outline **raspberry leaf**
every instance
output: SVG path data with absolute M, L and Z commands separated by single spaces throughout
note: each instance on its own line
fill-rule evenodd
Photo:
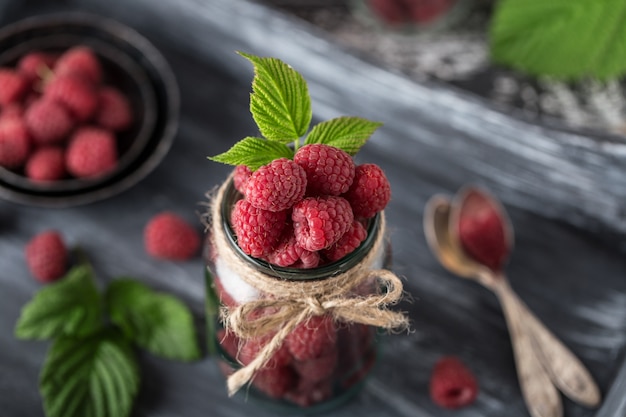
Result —
M 263 136 L 269 140 L 285 143 L 289 143 L 298 139 L 308 131 L 312 116 L 311 103 L 306 82 L 302 76 L 288 65 L 276 58 L 265 58 L 243 53 L 239 53 L 253 64 L 255 73 L 254 79 L 252 84 L 253 94 L 251 94 L 250 109 L 254 119 Z
M 366 142 L 369 138 L 383 123 L 370 121 L 362 118 L 345 116 L 322 122 L 314 126 L 308 135 L 305 140 L 305 144 L 321 143 L 339 148 L 351 155 L 355 155 Z
M 234 144 L 227 152 L 208 158 L 211 160 L 231 165 L 246 165 L 253 171 L 264 165 L 265 165 L 278 158 L 283 158 L 293 159 L 294 151 L 286 144 L 265 140 L 261 138 L 252 137 L 248 137 Z
M 610 79 L 626 74 L 626 49 L 622 46 L 626 35 L 626 3 L 622 0 L 589 1 L 583 0 L 506 0 L 498 2 L 491 24 L 490 32 L 492 57 L 496 62 L 508 65 L 536 75 L 546 75 L 569 79 L 574 79 L 589 76 L 601 79 Z
M 65 335 L 78 336 L 84 336 L 93 333 L 102 327 L 102 301 L 94 282 L 93 271 L 89 265 L 81 265 L 71 269 L 64 278 L 40 290 L 31 301 L 24 306 L 15 328 L 15 337 L 22 339 L 35 339 L 39 340 L 52 338 Z
M 188 361 L 200 358 L 200 352 L 194 326 L 192 314 L 184 303 L 175 297 L 164 293 L 155 292 L 143 284 L 131 279 L 124 278 L 113 281 L 108 287 L 106 294 L 106 304 L 112 322 L 121 328 L 125 335 L 139 346 L 158 356 L 176 360 Z
M 43 400 L 46 417 L 125 417 L 130 414 L 134 398 L 139 388 L 139 372 L 134 353 L 128 341 L 115 329 L 109 328 L 85 339 L 66 336 L 56 339 L 49 351 L 41 373 L 39 385 Z

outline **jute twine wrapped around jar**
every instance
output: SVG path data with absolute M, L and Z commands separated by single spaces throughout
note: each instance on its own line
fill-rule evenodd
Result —
M 371 249 L 358 264 L 346 271 L 322 280 L 301 281 L 285 280 L 260 272 L 245 261 L 231 245 L 224 230 L 221 207 L 229 181 L 225 181 L 212 198 L 210 208 L 211 226 L 216 254 L 225 264 L 243 280 L 261 292 L 265 298 L 247 302 L 231 308 L 223 307 L 221 313 L 223 323 L 227 331 L 231 331 L 241 339 L 254 338 L 276 332 L 252 361 L 229 376 L 227 382 L 229 396 L 233 395 L 244 385 L 252 379 L 255 373 L 265 365 L 280 347 L 287 336 L 300 324 L 315 316 L 330 314 L 337 321 L 359 323 L 387 329 L 403 330 L 409 327 L 408 319 L 402 313 L 389 310 L 388 306 L 396 303 L 401 299 L 403 292 L 402 282 L 393 272 L 384 269 L 372 270 L 372 266 L 384 243 L 385 229 L 385 220 L 382 212 L 380 227 Z M 381 293 L 365 296 L 355 295 L 353 290 L 372 280 L 376 280 L 381 288 Z M 268 309 L 271 313 L 253 318 L 250 313 L 258 309 Z

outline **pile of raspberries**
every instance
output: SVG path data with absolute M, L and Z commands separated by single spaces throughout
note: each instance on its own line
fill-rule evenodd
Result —
M 369 219 L 385 208 L 390 199 L 390 185 L 382 169 L 374 164 L 362 164 L 357 166 L 350 155 L 341 149 L 323 144 L 309 144 L 297 149 L 293 160 L 285 158 L 277 159 L 253 172 L 247 166 L 241 165 L 234 168 L 234 186 L 244 197 L 235 204 L 231 213 L 231 223 L 239 246 L 244 253 L 281 267 L 313 268 L 341 259 L 358 247 L 367 236 L 366 226 Z
M 119 90 L 103 83 L 104 75 L 101 63 L 93 50 L 85 46 L 75 46 L 58 55 L 35 50 L 20 58 L 14 68 L 0 67 L 0 166 L 19 173 L 34 181 L 55 181 L 67 178 L 88 178 L 100 176 L 114 169 L 118 160 L 117 133 L 130 128 L 133 122 L 133 114 L 128 98 Z

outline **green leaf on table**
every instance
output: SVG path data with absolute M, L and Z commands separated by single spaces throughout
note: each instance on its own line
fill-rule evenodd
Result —
M 90 266 L 86 264 L 72 268 L 64 278 L 41 289 L 23 308 L 15 329 L 15 337 L 22 339 L 48 339 L 64 335 L 81 336 L 89 335 L 102 327 L 102 300 L 94 282 L 93 272 Z
M 253 92 L 250 101 L 250 110 L 255 121 L 263 136 L 270 140 L 285 143 L 289 143 L 298 139 L 306 133 L 309 127 L 312 117 L 311 103 L 306 82 L 302 76 L 291 67 L 280 60 L 275 58 L 265 58 L 243 53 L 239 54 L 251 61 L 254 66 L 255 74 L 252 85 Z
M 553 76 L 565 79 L 578 79 L 584 77 L 592 77 L 606 80 L 626 74 L 626 3 L 622 0 L 503 0 L 497 3 L 497 7 L 491 23 L 491 51 L 494 61 L 525 71 L 531 74 Z
M 106 294 L 106 303 L 112 322 L 121 328 L 125 335 L 132 340 L 139 346 L 158 356 L 176 360 L 187 361 L 198 359 L 200 355 L 200 351 L 191 312 L 184 303 L 172 295 L 156 292 L 136 280 L 124 278 L 113 281 L 109 284 Z
M 341 149 L 351 155 L 355 155 L 359 150 L 367 141 L 372 134 L 383 124 L 357 117 L 345 117 L 332 119 L 327 121 L 321 122 L 313 127 L 305 140 L 305 144 L 320 143 L 333 146 Z
M 254 137 L 248 137 L 234 144 L 227 152 L 208 158 L 214 161 L 232 165 L 246 165 L 253 171 L 264 165 L 268 164 L 275 159 L 284 158 L 292 159 L 294 155 L 294 151 L 290 147 L 285 144 L 266 140 Z
M 56 339 L 49 351 L 40 376 L 39 386 L 43 399 L 46 417 L 124 417 L 130 414 L 135 396 L 138 390 L 140 378 L 135 356 L 130 344 L 121 334 L 113 329 L 106 329 L 87 338 L 78 338 L 66 336 Z

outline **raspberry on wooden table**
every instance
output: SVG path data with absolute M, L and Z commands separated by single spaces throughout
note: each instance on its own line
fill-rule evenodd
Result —
M 327 248 L 337 242 L 350 227 L 354 219 L 353 213 L 348 201 L 341 197 L 333 196 L 323 196 L 321 197 L 307 197 L 300 201 L 293 207 L 292 216 L 294 231 L 298 245 L 309 251 L 315 251 Z
M 381 168 L 374 164 L 363 164 L 356 167 L 355 175 L 355 179 L 347 193 L 343 195 L 351 204 L 355 217 L 370 218 L 385 208 L 389 201 L 391 196 L 391 190 L 389 182 Z
M 297 164 L 293 161 L 286 158 L 279 158 L 261 167 L 252 173 L 246 184 L 245 193 L 246 199 L 254 206 L 260 209 L 276 212 L 285 210 L 291 207 L 298 201 L 302 199 L 306 190 L 307 179 L 305 171 Z
M 10 169 L 18 168 L 25 163 L 29 155 L 31 148 L 31 140 L 25 125 L 20 117 L 3 117 L 0 121 L 0 166 Z
M 463 407 L 473 403 L 478 394 L 478 384 L 474 376 L 468 368 L 457 358 L 453 356 L 445 356 L 438 360 L 433 369 L 430 380 L 430 396 L 435 403 L 442 407 L 452 409 Z
M 102 69 L 98 58 L 90 48 L 85 46 L 77 46 L 69 49 L 62 54 L 58 59 L 54 67 L 54 73 L 57 75 L 76 75 L 81 77 L 95 85 L 101 83 L 102 79 Z
M 49 230 L 40 233 L 33 237 L 27 244 L 25 250 L 25 256 L 27 265 L 32 275 L 39 281 L 43 283 L 48 283 L 56 280 L 63 276 L 67 269 L 68 256 L 66 246 L 61 235 L 56 230 Z
M 322 250 L 323 256 L 329 261 L 335 261 L 342 258 L 356 249 L 367 236 L 367 232 L 362 223 L 355 219 L 346 233 L 337 242 L 326 249 Z
M 351 156 L 341 149 L 331 146 L 323 144 L 310 144 L 304 146 L 297 151 L 293 160 L 305 170 L 307 177 L 307 195 L 339 195 L 344 193 L 348 190 L 354 179 L 355 173 L 355 165 Z
M 41 145 L 59 143 L 65 139 L 74 127 L 74 123 L 67 109 L 61 104 L 52 100 L 44 98 L 39 98 L 30 105 L 26 110 L 24 114 L 24 119 L 27 127 L 35 143 Z
M 299 324 L 285 339 L 285 343 L 289 351 L 296 360 L 303 361 L 319 358 L 325 354 L 329 353 L 332 349 L 336 349 L 337 331 L 333 318 L 329 315 L 313 316 L 308 320 Z
M 71 136 L 66 153 L 66 162 L 67 170 L 73 175 L 77 177 L 95 177 L 106 173 L 115 168 L 118 159 L 116 139 L 113 134 L 106 130 L 94 127 L 83 127 L 78 130 Z
M 54 146 L 45 146 L 40 148 L 39 148 L 31 155 L 26 164 L 25 169 L 26 176 L 32 180 L 37 181 L 55 181 L 64 178 L 66 175 L 65 162 L 65 154 L 62 148 Z
M 461 216 L 459 222 L 459 238 L 463 248 L 470 257 L 493 270 L 500 270 L 505 262 L 509 253 L 508 246 L 506 241 L 503 221 L 494 209 L 485 209 L 473 215 Z
M 180 261 L 190 259 L 197 253 L 200 246 L 200 238 L 197 231 L 186 221 L 181 217 L 174 213 L 166 211 L 158 214 L 151 218 L 144 229 L 144 245 L 147 253 L 152 256 L 159 259 L 172 260 Z
M 257 208 L 246 200 L 239 200 L 235 205 L 231 214 L 231 223 L 237 238 L 237 243 L 244 253 L 257 258 L 262 258 L 269 254 L 278 243 L 286 224 L 287 212 L 283 211 L 274 212 Z
M 94 118 L 96 124 L 116 132 L 120 132 L 129 128 L 133 121 L 132 109 L 128 100 L 120 91 L 115 88 L 106 86 L 101 88 L 98 94 L 99 105 Z
M 26 77 L 14 70 L 6 68 L 0 68 L 0 105 L 3 106 L 19 101 L 26 92 L 29 86 L 29 83 Z
M 98 105 L 98 95 L 92 84 L 80 77 L 70 74 L 68 75 L 55 75 L 45 87 L 43 93 L 45 97 L 61 103 L 71 112 L 72 116 L 80 122 L 86 122 L 94 115 Z

